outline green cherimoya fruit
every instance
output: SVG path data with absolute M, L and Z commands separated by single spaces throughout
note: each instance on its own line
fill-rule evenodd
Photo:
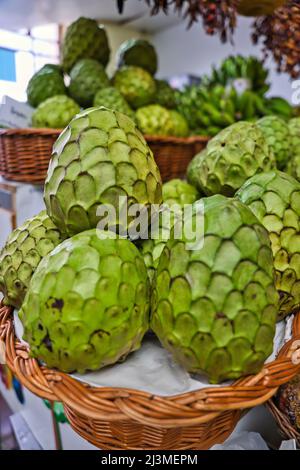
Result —
M 274 260 L 274 264 L 276 271 L 276 287 L 280 294 L 279 315 L 279 320 L 287 315 L 298 310 L 300 306 L 300 183 L 290 176 L 278 171 L 267 172 L 250 178 L 240 189 L 237 194 L 238 198 L 249 207 L 268 231 L 271 241 Z
M 92 106 L 95 94 L 101 89 L 109 86 L 109 80 L 103 66 L 95 60 L 91 59 L 82 59 L 74 65 L 70 73 L 71 82 L 70 80 L 69 93 L 82 107 L 88 107 Z
M 63 69 L 69 73 L 73 66 L 81 59 L 86 58 L 90 58 L 98 61 L 105 67 L 109 61 L 110 51 L 107 35 L 105 29 L 98 25 L 97 21 L 88 18 L 80 17 L 68 27 L 63 40 L 61 51 Z
M 157 268 L 160 256 L 167 241 L 170 237 L 173 225 L 182 215 L 181 209 L 183 209 L 185 205 L 194 203 L 199 197 L 197 190 L 187 182 L 179 179 L 173 179 L 163 184 L 162 189 L 164 208 L 164 210 L 160 213 L 158 222 L 149 239 L 143 241 L 141 245 L 141 251 L 144 257 L 144 260 L 147 267 L 150 280 L 153 281 L 156 268 Z M 163 216 L 167 214 L 169 215 L 164 220 Z
M 300 181 L 300 151 L 299 153 L 292 156 L 291 157 L 285 169 L 286 173 L 287 173 L 299 181 Z
M 64 239 L 49 217 L 47 216 L 46 211 L 43 211 L 36 216 L 25 221 L 23 225 L 12 232 L 7 241 L 0 254 L 0 290 L 4 296 L 4 303 L 20 309 L 22 304 L 32 276 L 41 260 L 57 246 Z
M 60 71 L 56 69 L 50 64 L 46 64 L 46 65 L 33 75 L 28 84 L 27 89 L 27 98 L 28 102 L 31 106 L 36 107 L 41 103 L 52 96 L 66 94 L 66 89 L 63 76 Z
M 176 108 L 177 104 L 176 99 L 176 94 L 175 90 L 171 87 L 167 81 L 163 80 L 159 80 L 155 79 L 156 88 L 155 99 L 155 103 L 160 105 L 166 108 L 171 109 Z
M 200 156 L 196 156 L 196 163 L 191 163 L 188 169 L 188 179 L 191 184 L 195 184 L 196 178 L 198 183 L 196 186 L 208 196 L 219 193 L 228 196 L 233 196 L 236 190 L 240 188 L 247 179 L 257 173 L 270 170 L 275 167 L 275 159 L 272 151 L 269 147 L 261 130 L 255 124 L 241 121 L 226 128 L 210 140 L 205 150 Z M 193 170 L 193 176 L 190 180 L 189 174 Z
M 174 110 L 169 110 L 170 121 L 171 123 L 171 128 L 169 132 L 169 134 L 177 137 L 187 137 L 189 134 L 189 129 L 188 124 L 184 116 L 181 115 L 178 111 Z
M 289 159 L 290 155 L 290 135 L 288 126 L 284 120 L 276 116 L 266 116 L 261 119 L 257 121 L 257 125 L 262 131 L 269 146 L 273 151 L 276 161 L 278 169 L 283 169 L 286 165 Z
M 204 199 L 204 235 L 202 248 L 189 249 L 184 238 L 180 239 L 171 238 L 167 243 L 160 258 L 154 283 L 151 326 L 161 342 L 187 370 L 193 373 L 205 373 L 211 382 L 216 383 L 228 379 L 235 379 L 245 375 L 258 372 L 266 359 L 272 353 L 278 302 L 278 296 L 274 283 L 272 254 L 268 233 L 247 206 L 236 200 L 219 195 Z
M 169 110 L 159 105 L 153 104 L 139 108 L 136 112 L 136 118 L 137 124 L 139 128 L 144 134 L 151 135 L 171 135 L 172 125 L 171 118 Z
M 290 134 L 290 147 L 291 155 L 286 168 L 287 173 L 288 173 L 294 177 L 300 182 L 300 117 L 297 117 L 290 120 L 288 125 Z
M 131 106 L 135 109 L 147 105 L 153 101 L 155 97 L 156 88 L 154 79 L 147 71 L 139 67 L 133 66 L 122 66 L 116 73 L 113 79 L 113 84 L 121 93 L 129 104 Z
M 24 339 L 29 343 L 32 356 L 44 361 L 50 367 L 55 367 L 65 372 L 95 370 L 123 359 L 131 352 L 139 348 L 143 337 L 148 328 L 149 302 L 149 286 L 145 264 L 140 253 L 133 243 L 124 239 L 114 239 L 115 234 L 94 229 L 79 234 L 61 244 L 41 262 L 33 277 L 19 317 L 24 325 Z
M 300 117 L 295 117 L 289 121 L 288 126 L 289 126 L 290 138 L 291 152 L 293 155 L 300 154 Z
M 158 65 L 158 60 L 157 55 L 155 49 L 152 44 L 145 40 L 139 39 L 130 39 L 121 44 L 117 54 L 118 56 L 118 63 L 119 67 L 124 65 L 133 66 L 137 66 L 142 68 L 148 71 L 151 75 L 155 75 Z
M 92 108 L 77 115 L 59 137 L 54 145 L 45 185 L 44 197 L 47 209 L 49 215 L 62 232 L 71 235 L 96 227 L 101 219 L 96 213 L 101 204 L 112 205 L 117 211 L 115 225 L 121 230 L 127 230 L 134 222 L 134 217 L 128 217 L 128 222 L 118 215 L 118 208 L 123 212 L 127 205 L 129 211 L 132 204 L 141 204 L 147 206 L 161 203 L 161 177 L 152 153 L 144 138 L 131 119 L 123 114 L 104 108 Z
M 185 181 L 180 179 L 171 179 L 171 180 L 163 184 L 162 189 L 163 203 L 171 207 L 176 204 L 182 207 L 186 204 L 192 204 L 199 198 L 199 194 L 196 188 Z
M 186 176 L 189 183 L 196 188 L 199 192 L 203 194 L 203 190 L 201 189 L 199 176 L 202 169 L 203 162 L 206 157 L 206 155 L 207 151 L 205 147 L 203 150 L 194 156 L 194 157 L 189 164 L 187 168 L 187 172 Z
M 95 107 L 103 106 L 105 107 L 125 114 L 134 120 L 135 120 L 135 114 L 134 112 L 121 94 L 116 88 L 112 87 L 107 87 L 102 89 L 97 92 L 94 98 L 94 103 L 93 103 Z
M 71 120 L 76 114 L 80 112 L 80 108 L 76 102 L 72 99 L 64 95 L 58 95 L 53 97 L 49 98 L 40 104 L 34 112 L 32 116 L 32 125 L 39 128 L 43 127 L 48 128 L 58 128 L 56 129 L 64 128 Z

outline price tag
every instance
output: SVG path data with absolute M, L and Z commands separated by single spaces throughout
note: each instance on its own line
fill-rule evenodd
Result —
M 243 78 L 239 78 L 232 81 L 232 85 L 233 87 L 239 95 L 243 94 L 245 91 L 251 89 L 251 81 L 247 79 Z
M 0 127 L 9 128 L 26 128 L 31 127 L 31 119 L 33 112 L 33 108 L 26 103 L 22 103 L 12 98 L 4 95 L 2 104 L 0 104 Z

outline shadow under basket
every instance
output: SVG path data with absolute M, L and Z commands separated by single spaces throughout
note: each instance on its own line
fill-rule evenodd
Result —
M 47 174 L 48 167 L 52 152 L 53 145 L 62 130 L 54 129 L 41 129 L 29 128 L 27 129 L 4 129 L 0 130 L 0 174 L 8 180 L 12 181 L 35 184 L 43 184 Z M 206 147 L 209 138 L 199 136 L 184 138 L 157 136 L 145 136 L 148 143 L 154 154 L 157 163 L 160 169 L 162 180 L 166 181 L 173 178 L 184 178 L 187 166 L 194 156 L 197 153 Z
M 229 386 L 211 387 L 174 396 L 160 396 L 133 389 L 105 387 L 93 387 L 77 380 L 68 375 L 41 365 L 38 361 L 30 357 L 27 347 L 19 341 L 15 335 L 13 317 L 13 309 L 0 305 L 0 339 L 5 350 L 6 362 L 9 367 L 25 387 L 42 398 L 52 401 L 59 401 L 63 404 L 66 416 L 74 430 L 91 443 L 103 450 L 123 449 L 142 450 L 166 450 L 173 449 L 180 450 L 191 449 L 198 450 L 210 448 L 214 444 L 223 442 L 232 432 L 235 426 L 247 409 L 264 403 L 275 394 L 279 386 L 291 380 L 300 370 L 300 314 L 296 314 L 293 326 L 292 339 L 287 342 L 280 351 L 276 360 L 265 365 L 258 374 L 242 378 Z

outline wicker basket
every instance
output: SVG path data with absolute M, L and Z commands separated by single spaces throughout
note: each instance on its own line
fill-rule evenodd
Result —
M 26 183 L 37 184 L 43 184 L 47 173 L 50 158 L 52 151 L 52 147 L 59 134 L 60 130 L 50 129 L 37 129 L 32 128 L 28 129 L 16 129 L 0 130 L 0 174 L 8 180 Z
M 267 407 L 275 419 L 277 423 L 280 433 L 285 440 L 295 439 L 299 448 L 300 448 L 300 434 L 291 424 L 287 416 L 280 410 L 272 398 L 266 403 Z
M 163 182 L 175 178 L 184 178 L 186 174 L 186 170 L 189 163 L 195 155 L 205 148 L 209 140 L 209 137 L 205 137 L 197 136 L 185 138 L 154 136 L 144 136 L 153 152 L 155 159 L 160 170 Z
M 74 430 L 94 445 L 104 450 L 121 449 L 174 449 L 178 450 L 191 449 L 197 450 L 208 448 L 214 444 L 224 441 L 230 434 L 246 409 L 264 403 L 274 395 L 280 385 L 288 381 L 300 372 L 300 313 L 295 317 L 292 339 L 284 345 L 275 361 L 265 365 L 257 375 L 240 379 L 231 386 L 217 387 L 210 387 L 197 391 L 169 397 L 163 397 L 136 390 L 104 387 L 96 388 L 80 382 L 66 374 L 42 366 L 34 359 L 29 357 L 28 350 L 15 336 L 12 309 L 0 305 L 0 338 L 6 351 L 6 360 L 8 365 L 24 386 L 42 398 L 63 403 L 66 416 Z
M 0 131 L 0 174 L 8 180 L 34 184 L 43 184 L 45 180 L 52 151 L 52 147 L 61 130 L 51 129 L 31 129 L 12 129 Z M 155 158 L 160 169 L 163 181 L 166 181 L 172 178 L 181 178 L 185 176 L 187 166 L 193 156 L 205 147 L 209 139 L 208 137 L 196 137 L 184 138 L 153 136 L 146 136 L 146 140 L 153 151 Z

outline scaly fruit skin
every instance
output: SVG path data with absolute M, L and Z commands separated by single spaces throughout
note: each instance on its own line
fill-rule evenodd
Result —
M 151 326 L 161 342 L 186 369 L 193 373 L 205 373 L 213 384 L 228 379 L 235 379 L 245 375 L 258 372 L 273 349 L 278 297 L 274 284 L 272 256 L 268 234 L 251 211 L 241 202 L 217 195 L 209 198 L 204 198 L 204 245 L 202 249 L 188 250 L 184 240 L 170 239 L 167 243 L 159 260 L 152 298 L 152 313 Z
M 291 151 L 293 155 L 300 154 L 300 117 L 296 117 L 292 119 L 291 119 L 288 124 L 289 128 L 290 136 Z
M 167 81 L 163 80 L 159 80 L 155 79 L 156 88 L 155 99 L 155 103 L 160 105 L 166 108 L 171 109 L 176 108 L 176 95 L 175 90 L 171 87 Z
M 64 83 L 64 79 L 61 73 L 48 64 L 47 64 L 33 75 L 28 84 L 27 89 L 27 98 L 28 102 L 31 106 L 36 107 L 41 103 L 47 99 L 54 96 L 59 95 L 66 94 L 66 88 Z
M 290 175 L 300 182 L 300 152 L 299 154 L 293 155 L 290 159 L 285 169 L 286 173 Z
M 95 370 L 116 362 L 140 347 L 141 341 L 148 328 L 149 300 L 149 287 L 146 268 L 141 255 L 133 243 L 124 239 L 114 239 L 114 234 L 93 229 L 79 234 L 61 244 L 42 261 L 34 275 L 20 314 L 25 333 L 24 337 L 29 343 L 32 356 L 42 360 L 50 367 L 55 367 L 65 372 Z
M 234 80 L 242 78 L 249 81 L 249 89 L 262 96 L 269 90 L 270 86 L 267 82 L 269 72 L 264 66 L 262 61 L 253 56 L 246 57 L 239 55 L 227 57 L 221 64 L 219 68 L 212 68 L 212 74 L 203 78 L 203 84 L 206 86 L 213 87 L 216 85 L 226 86 L 231 84 Z
M 171 135 L 172 129 L 172 123 L 169 110 L 159 105 L 154 104 L 139 108 L 136 112 L 136 118 L 137 124 L 139 128 L 144 134 L 149 135 Z
M 145 40 L 137 39 L 131 39 L 122 43 L 118 51 L 118 66 L 120 67 L 125 65 L 130 66 L 137 66 L 142 68 L 148 71 L 151 75 L 155 75 L 156 71 L 157 71 L 158 61 L 157 55 L 155 49 L 152 44 Z
M 70 72 L 72 68 L 80 59 L 87 58 L 93 59 L 101 63 L 105 67 L 109 60 L 110 50 L 105 29 L 99 26 L 95 20 L 87 18 L 81 17 L 68 26 L 63 42 L 61 50 L 63 67 L 66 72 Z
M 131 118 L 131 119 L 135 120 L 135 114 L 119 91 L 113 87 L 108 87 L 102 89 L 97 92 L 94 98 L 94 104 L 93 102 L 94 107 L 104 106 L 105 107 L 125 114 Z
M 271 241 L 274 260 L 274 264 L 276 271 L 276 286 L 280 296 L 279 312 L 278 316 L 280 320 L 287 315 L 298 310 L 300 306 L 300 184 L 293 178 L 281 172 L 275 171 L 253 176 L 241 187 L 236 196 L 239 199 L 249 207 L 268 231 Z
M 76 114 L 80 112 L 80 108 L 76 102 L 72 99 L 64 95 L 57 95 L 48 99 L 40 104 L 34 112 L 32 116 L 32 123 L 33 127 L 42 128 L 51 128 L 60 129 L 65 127 Z
M 286 168 L 287 173 L 291 175 L 299 181 L 300 181 L 300 117 L 297 117 L 290 120 L 288 126 L 289 126 L 290 138 L 291 156 Z
M 131 106 L 135 109 L 149 104 L 154 101 L 156 88 L 154 79 L 147 71 L 139 67 L 133 66 L 122 66 L 116 73 L 113 79 L 113 84 L 121 93 L 129 104 Z
M 184 207 L 185 204 L 192 204 L 199 198 L 199 194 L 196 188 L 185 181 L 180 179 L 173 179 L 163 184 L 162 189 L 163 200 L 164 204 L 167 204 L 170 208 L 175 204 L 179 205 L 180 207 Z
M 205 147 L 202 151 L 195 155 L 196 156 L 192 159 L 187 168 L 187 174 L 186 172 L 187 181 L 193 186 L 201 193 L 203 194 L 203 192 L 200 186 L 200 180 L 199 176 L 201 171 L 202 166 L 206 157 L 206 155 L 207 151 Z
M 268 171 L 275 167 L 275 159 L 273 153 L 269 147 L 261 130 L 254 124 L 242 121 L 226 128 L 209 141 L 204 153 L 201 153 L 201 157 L 197 157 L 197 163 L 195 166 L 193 179 L 188 178 L 189 182 L 195 181 L 195 168 L 197 172 L 198 187 L 202 192 L 208 196 L 216 194 L 222 194 L 226 196 L 233 196 L 236 190 L 240 188 L 247 179 L 257 173 L 261 172 Z M 190 171 L 191 166 L 188 170 L 188 176 Z
M 83 59 L 75 64 L 70 73 L 71 82 L 70 80 L 69 92 L 76 102 L 77 102 L 83 107 L 89 107 L 93 105 L 94 97 L 98 90 L 109 86 L 109 80 L 102 65 L 93 59 Z
M 199 194 L 195 188 L 185 181 L 178 179 L 173 179 L 162 185 L 163 202 L 166 207 L 164 211 L 169 212 L 170 222 L 165 224 L 163 219 L 160 218 L 156 232 L 155 229 L 152 237 L 142 242 L 141 249 L 151 282 L 153 281 L 154 276 L 159 260 L 161 254 L 166 243 L 170 236 L 172 228 L 174 224 L 182 214 L 181 213 L 180 208 L 184 208 L 184 204 L 192 204 L 199 198 Z M 171 213 L 167 210 L 171 208 Z
M 257 121 L 257 125 L 262 131 L 268 144 L 273 151 L 276 161 L 278 169 L 284 169 L 289 159 L 290 155 L 290 135 L 288 126 L 283 119 L 275 116 L 267 116 Z
M 63 241 L 63 237 L 47 215 L 45 210 L 36 216 L 26 221 L 23 225 L 12 232 L 7 241 L 0 254 L 0 290 L 4 296 L 4 303 L 19 309 L 22 304 L 30 283 L 31 278 L 41 260 L 57 246 Z
M 101 218 L 95 214 L 100 204 L 110 204 L 117 209 L 117 226 L 122 230 L 127 230 L 133 222 L 133 217 L 129 217 L 128 226 L 123 226 L 123 217 L 118 217 L 119 203 L 123 211 L 126 203 L 129 209 L 135 203 L 147 205 L 161 203 L 161 177 L 152 153 L 144 138 L 131 119 L 123 114 L 103 108 L 92 108 L 77 115 L 59 137 L 54 145 L 45 185 L 44 197 L 47 210 L 49 215 L 62 232 L 70 236 L 82 231 L 96 227 Z
M 188 124 L 184 116 L 181 115 L 178 111 L 174 110 L 169 110 L 169 114 L 171 122 L 171 126 L 170 135 L 172 135 L 176 137 L 187 137 L 189 134 L 189 129 Z

